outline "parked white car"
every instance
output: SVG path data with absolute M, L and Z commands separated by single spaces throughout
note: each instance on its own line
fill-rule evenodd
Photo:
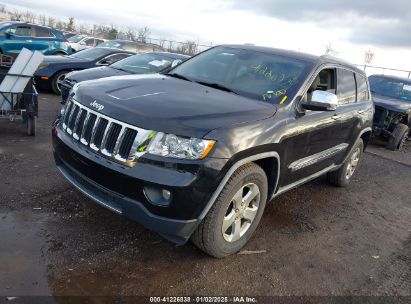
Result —
M 94 47 L 106 41 L 104 39 L 96 38 L 90 36 L 80 35 L 76 35 L 74 36 L 69 38 L 68 40 L 73 51 L 73 52 L 77 52 L 88 48 Z

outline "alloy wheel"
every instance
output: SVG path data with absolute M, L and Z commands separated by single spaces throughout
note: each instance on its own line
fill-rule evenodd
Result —
M 357 166 L 358 166 L 359 161 L 361 152 L 360 147 L 357 147 L 354 151 L 350 158 L 350 159 L 347 165 L 346 175 L 346 179 L 349 180 L 352 176 L 355 171 Z
M 223 220 L 222 227 L 222 233 L 225 240 L 230 243 L 238 240 L 248 231 L 256 216 L 260 204 L 261 196 L 259 187 L 253 183 L 248 183 L 240 188 L 233 197 L 229 205 Z

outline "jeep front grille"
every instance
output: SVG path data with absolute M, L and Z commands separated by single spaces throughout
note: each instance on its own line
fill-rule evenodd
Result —
M 67 103 L 62 120 L 62 124 L 63 130 L 75 140 L 90 148 L 96 152 L 103 155 L 108 158 L 131 167 L 135 165 L 135 160 L 144 153 L 148 141 L 151 137 L 153 132 L 130 125 L 114 119 L 90 109 L 79 103 L 71 98 Z

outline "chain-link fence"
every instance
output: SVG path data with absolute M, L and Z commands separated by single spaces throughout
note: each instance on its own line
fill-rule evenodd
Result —
M 367 75 L 380 74 L 387 75 L 391 75 L 406 78 L 411 78 L 411 71 L 407 70 L 396 69 L 390 68 L 382 67 L 367 65 L 357 65 L 357 66 L 365 71 Z

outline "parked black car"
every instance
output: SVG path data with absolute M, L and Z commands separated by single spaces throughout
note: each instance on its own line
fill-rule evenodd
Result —
M 388 139 L 387 148 L 391 150 L 401 150 L 408 136 L 411 136 L 410 132 L 411 122 L 411 80 L 406 78 L 402 78 L 394 76 L 378 75 L 372 75 L 369 78 L 373 99 L 375 106 L 375 112 L 373 128 L 373 134 Z
M 87 49 L 69 56 L 45 56 L 44 60 L 34 75 L 35 82 L 37 87 L 43 89 L 51 89 L 54 93 L 59 95 L 61 92 L 59 83 L 65 78 L 66 74 L 72 71 L 85 69 L 100 66 L 106 66 L 125 58 L 134 54 L 131 52 L 125 51 L 121 49 L 96 47 L 96 48 Z
M 60 86 L 62 99 L 62 104 L 64 104 L 74 84 L 87 80 L 98 79 L 106 77 L 134 74 L 146 74 L 157 73 L 167 68 L 172 67 L 189 58 L 190 56 L 173 53 L 163 52 L 153 52 L 147 53 L 137 54 L 121 60 L 111 65 L 92 68 L 84 70 L 72 72 L 66 75 L 65 79 L 62 81 Z
M 164 51 L 164 49 L 158 45 L 154 44 L 138 42 L 137 41 L 125 40 L 118 39 L 116 40 L 108 40 L 98 46 L 104 47 L 117 48 L 136 53 L 147 52 Z
M 137 221 L 176 243 L 185 243 L 190 237 L 195 245 L 212 256 L 221 257 L 237 252 L 246 244 L 259 223 L 266 203 L 279 194 L 324 174 L 333 185 L 346 186 L 352 178 L 371 135 L 373 109 L 367 79 L 364 72 L 347 63 L 327 57 L 318 57 L 289 51 L 251 46 L 227 46 L 212 48 L 186 61 L 164 74 L 122 76 L 84 82 L 75 86 L 52 131 L 54 153 L 57 167 L 67 179 L 81 191 L 106 208 Z

